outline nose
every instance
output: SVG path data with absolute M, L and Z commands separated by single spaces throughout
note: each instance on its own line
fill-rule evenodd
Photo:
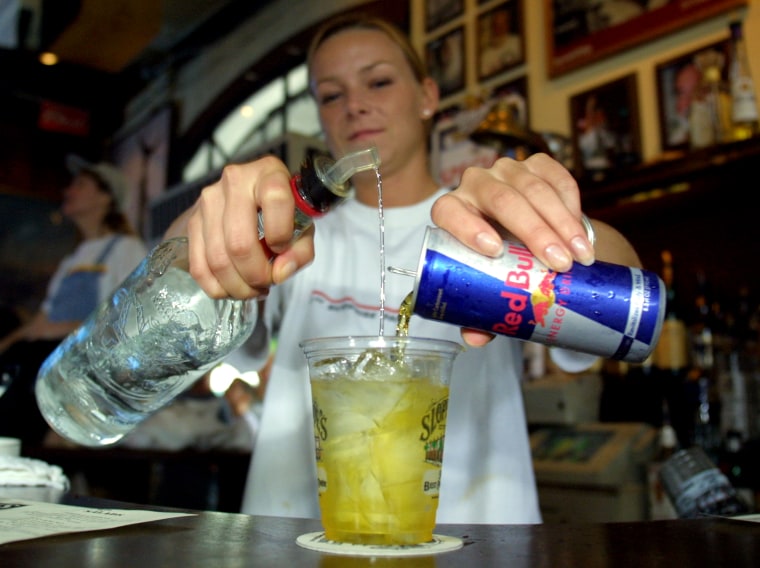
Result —
M 368 106 L 366 97 L 356 90 L 346 93 L 346 110 L 349 115 L 360 115 L 366 113 L 368 109 Z
M 75 193 L 76 187 L 75 180 L 72 180 L 62 188 L 61 193 L 63 199 L 67 199 L 71 197 Z

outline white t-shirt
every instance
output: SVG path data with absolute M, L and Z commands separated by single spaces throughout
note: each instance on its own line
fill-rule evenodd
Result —
M 308 369 L 299 342 L 310 337 L 379 334 L 380 279 L 379 232 L 378 210 L 350 200 L 316 223 L 315 262 L 281 285 L 272 288 L 265 308 L 268 326 L 278 325 L 278 344 L 264 403 L 263 414 L 244 497 L 243 511 L 248 514 L 319 518 Z M 454 367 L 449 403 L 438 520 L 445 523 L 541 523 L 520 385 L 522 355 L 521 342 L 500 336 L 481 349 L 469 348 L 458 356 Z M 385 209 L 385 241 L 386 265 L 416 270 L 426 226 L 432 226 L 429 209 L 442 192 L 415 206 Z M 386 272 L 385 335 L 394 335 L 399 304 L 413 288 L 413 278 Z M 411 317 L 408 335 L 435 337 L 462 343 L 458 326 Z
M 98 287 L 99 291 L 98 304 L 107 298 L 136 267 L 146 257 L 147 251 L 142 240 L 138 237 L 130 235 L 121 235 L 108 254 L 103 264 L 106 268 L 99 279 Z M 115 235 L 111 234 L 99 238 L 82 241 L 73 253 L 63 258 L 52 277 L 48 285 L 46 297 L 42 304 L 41 309 L 47 314 L 62 279 L 71 271 L 77 267 L 94 265 Z

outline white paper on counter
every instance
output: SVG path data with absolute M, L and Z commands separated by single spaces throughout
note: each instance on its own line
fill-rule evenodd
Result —
M 58 534 L 110 529 L 118 527 L 164 519 L 191 516 L 195 515 L 191 513 L 164 512 L 130 509 L 106 509 L 56 504 L 18 499 L 0 497 L 0 544 L 31 539 Z
M 738 520 L 746 521 L 751 522 L 756 522 L 760 523 L 760 514 L 746 514 L 748 515 L 743 515 L 731 517 L 730 518 Z

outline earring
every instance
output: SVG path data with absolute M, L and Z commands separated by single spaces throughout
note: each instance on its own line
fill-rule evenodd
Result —
M 423 108 L 422 114 L 423 118 L 428 119 L 426 118 L 430 118 L 431 114 L 431 110 L 426 108 L 424 110 Z

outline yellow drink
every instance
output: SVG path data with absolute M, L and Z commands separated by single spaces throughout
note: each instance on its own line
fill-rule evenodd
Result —
M 326 537 L 331 540 L 369 544 L 414 544 L 431 540 L 437 510 L 448 391 L 448 386 L 417 380 L 397 382 L 338 380 L 328 381 L 314 381 L 311 386 L 315 413 L 322 418 L 315 432 L 320 505 Z
M 461 347 L 450 342 L 435 342 L 449 351 L 412 349 L 415 342 L 424 341 L 417 338 L 385 338 L 392 344 L 402 344 L 378 355 L 376 350 L 357 355 L 349 366 L 345 359 L 329 352 L 320 359 L 314 355 L 309 359 L 311 380 L 317 470 L 321 515 L 326 538 L 333 541 L 363 544 L 416 544 L 432 541 L 436 519 L 449 391 L 448 381 L 451 363 Z

